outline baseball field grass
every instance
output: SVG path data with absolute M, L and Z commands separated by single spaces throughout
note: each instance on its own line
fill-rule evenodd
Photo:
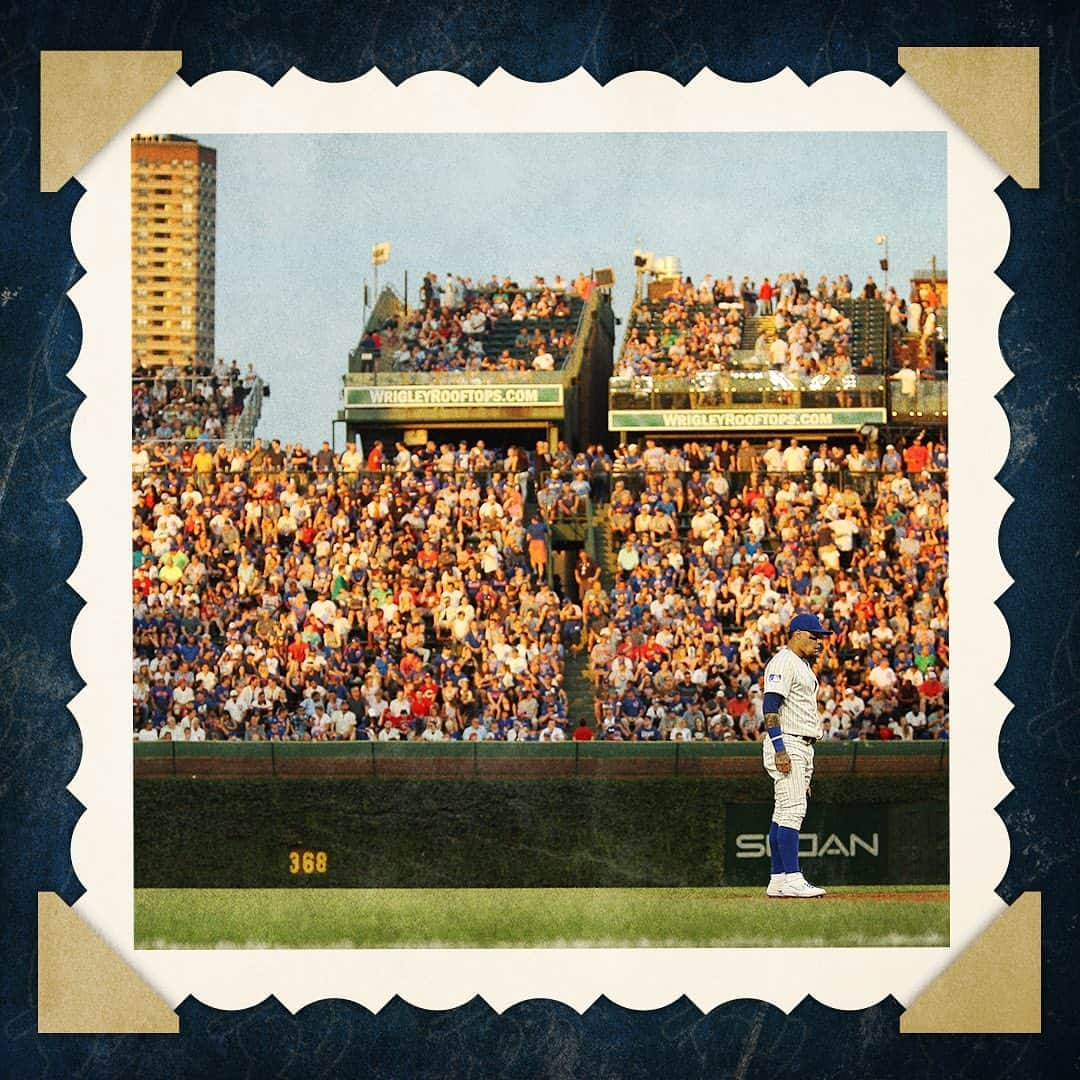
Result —
M 384 948 L 407 947 L 815 947 L 948 946 L 949 894 L 947 886 L 837 886 L 821 899 L 767 899 L 762 888 L 540 889 L 136 889 L 135 894 L 135 943 L 137 948 Z

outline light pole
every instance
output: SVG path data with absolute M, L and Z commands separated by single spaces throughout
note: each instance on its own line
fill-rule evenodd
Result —
M 880 269 L 885 273 L 884 287 L 884 291 L 888 291 L 889 254 L 888 241 L 888 235 L 883 234 L 876 236 L 876 244 L 884 248 L 884 257 L 879 260 Z
M 640 239 L 638 239 L 633 255 L 635 274 L 635 295 L 634 300 L 635 304 L 639 303 L 642 297 L 644 277 L 645 273 L 651 268 L 652 258 L 652 252 L 643 252 L 640 247 Z

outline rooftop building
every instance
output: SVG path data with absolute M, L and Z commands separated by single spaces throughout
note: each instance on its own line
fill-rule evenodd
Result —
M 131 146 L 132 270 L 132 366 L 159 367 L 171 362 L 180 367 L 214 362 L 216 187 L 216 151 L 189 138 L 176 135 L 134 136 Z

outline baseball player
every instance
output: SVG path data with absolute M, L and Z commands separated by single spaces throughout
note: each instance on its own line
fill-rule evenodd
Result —
M 807 797 L 813 772 L 814 744 L 823 734 L 817 702 L 818 681 L 812 666 L 823 648 L 824 638 L 831 635 L 814 614 L 795 615 L 788 626 L 788 644 L 779 650 L 766 666 L 763 682 L 766 736 L 763 742 L 764 768 L 774 782 L 774 810 L 769 833 L 772 872 L 766 896 L 787 898 L 818 898 L 826 891 L 807 882 L 799 867 L 798 854 L 799 831 L 807 809 Z

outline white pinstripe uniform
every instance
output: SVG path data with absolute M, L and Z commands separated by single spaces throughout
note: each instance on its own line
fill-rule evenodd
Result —
M 774 782 L 774 811 L 772 819 L 777 825 L 799 830 L 807 810 L 807 791 L 813 775 L 814 753 L 813 741 L 821 737 L 823 732 L 817 701 L 818 680 L 810 665 L 785 646 L 766 665 L 763 681 L 763 692 L 780 694 L 784 698 L 778 713 L 785 748 L 791 761 L 791 772 L 785 775 L 776 768 L 774 747 L 770 738 L 763 739 L 764 768 Z

